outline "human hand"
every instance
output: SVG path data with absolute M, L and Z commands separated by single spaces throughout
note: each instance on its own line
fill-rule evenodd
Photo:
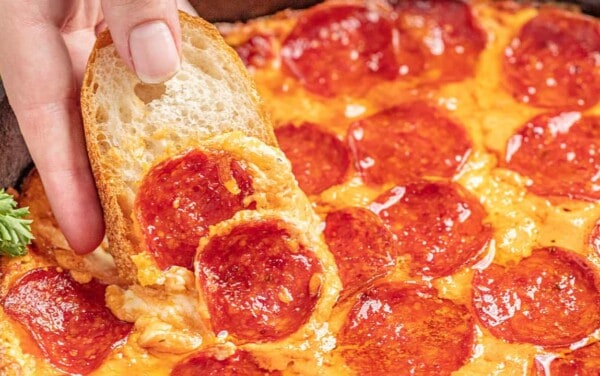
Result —
M 117 50 L 124 62 L 137 73 L 141 80 L 150 83 L 162 82 L 179 69 L 181 36 L 177 12 L 178 6 L 189 13 L 196 14 L 187 1 L 163 0 L 61 0 L 0 0 L 0 63 L 0 72 L 6 92 L 33 160 L 40 174 L 54 214 L 69 243 L 77 253 L 91 252 L 100 243 L 104 235 L 104 222 L 94 181 L 87 156 L 79 104 L 79 90 L 88 58 L 98 32 L 108 25 Z

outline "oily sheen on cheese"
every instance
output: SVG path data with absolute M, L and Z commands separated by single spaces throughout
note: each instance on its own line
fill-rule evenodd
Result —
M 348 206 L 379 210 L 381 192 L 397 192 L 386 197 L 406 197 L 399 183 L 411 170 L 419 173 L 419 159 L 423 160 L 457 156 L 457 171 L 448 175 L 477 198 L 487 214 L 483 224 L 491 225 L 493 233 L 480 255 L 449 275 L 434 278 L 428 283 L 436 289 L 439 297 L 477 309 L 473 296 L 474 275 L 485 272 L 492 264 L 513 265 L 546 252 L 538 248 L 557 246 L 566 249 L 588 265 L 573 273 L 585 273 L 583 291 L 591 291 L 592 303 L 582 303 L 597 312 L 598 254 L 591 239 L 599 211 L 593 200 L 595 187 L 587 185 L 587 200 L 580 195 L 575 168 L 557 164 L 555 173 L 548 167 L 549 177 L 537 186 L 523 169 L 517 171 L 514 149 L 529 134 L 523 133 L 524 125 L 536 116 L 558 110 L 567 112 L 550 115 L 548 132 L 568 133 L 577 118 L 596 124 L 598 112 L 597 76 L 598 22 L 592 19 L 579 19 L 567 12 L 523 6 L 506 1 L 493 6 L 484 1 L 471 3 L 470 10 L 476 21 L 469 20 L 459 2 L 388 2 L 400 12 L 389 17 L 398 25 L 399 48 L 410 55 L 410 35 L 418 34 L 425 45 L 426 68 L 400 54 L 400 79 L 388 80 L 385 48 L 377 56 L 368 49 L 379 42 L 379 35 L 370 31 L 377 26 L 383 35 L 388 18 L 375 25 L 380 3 L 331 2 L 302 14 L 296 24 L 294 14 L 245 25 L 223 26 L 228 38 L 246 62 L 273 117 L 279 143 L 290 160 L 301 187 L 308 190 L 328 228 L 338 229 L 337 218 L 351 218 Z M 473 348 L 463 367 L 449 366 L 444 369 L 420 368 L 387 368 L 389 373 L 454 374 L 556 374 L 564 359 L 575 369 L 596 372 L 598 364 L 575 362 L 593 352 L 599 335 L 597 322 L 588 326 L 588 337 L 562 349 L 543 348 L 530 339 L 528 343 L 507 343 L 491 334 L 480 321 L 475 322 Z M 581 180 L 596 180 L 582 168 L 596 169 L 594 140 L 588 148 L 570 145 L 567 136 L 556 140 L 552 150 L 561 159 L 560 148 L 574 147 L 563 158 L 582 162 Z M 468 153 L 447 151 L 465 139 L 452 139 L 457 133 L 444 134 L 444 122 L 423 120 L 442 109 L 439 119 L 447 118 L 467 131 Z M 392 270 L 380 269 L 389 281 L 412 281 L 410 249 L 405 249 Z M 357 373 L 384 372 L 385 345 L 373 352 L 380 360 L 371 368 L 364 363 L 352 366 Z M 319 49 L 347 55 L 351 61 L 339 66 L 315 54 Z M 345 249 L 359 249 L 354 256 L 375 263 L 381 260 L 360 254 L 369 250 L 364 244 L 348 241 Z M 365 13 L 373 18 L 344 33 L 344 21 L 360 19 Z M 418 120 L 429 126 L 416 138 L 403 126 L 419 126 Z M 439 179 L 445 172 L 427 167 L 421 179 Z M 371 75 L 376 76 L 372 88 L 362 92 L 358 82 Z M 343 70 L 363 70 L 363 77 L 331 73 Z M 566 30 L 586 30 L 586 38 L 578 40 Z M 357 260 L 343 251 L 335 254 L 336 260 Z M 313 190 L 313 186 L 329 177 L 329 187 Z M 329 176 L 310 168 L 311 164 L 332 171 Z M 407 220 L 390 224 L 407 232 Z M 543 301 L 543 293 L 532 286 L 531 295 Z M 370 230 L 357 231 L 353 234 L 364 241 Z M 329 140 L 332 135 L 345 144 L 345 150 Z M 532 160 L 530 171 L 536 171 L 536 163 L 560 163 Z M 422 83 L 433 79 L 433 86 L 415 84 L 411 76 Z M 480 49 L 479 29 L 484 30 L 484 47 Z M 584 199 L 572 201 L 543 192 Z M 454 53 L 465 54 L 458 67 Z M 520 300 L 507 303 L 518 312 Z M 572 356 L 567 354 L 580 347 L 586 348 Z M 352 162 L 345 168 L 344 152 Z M 449 224 L 446 231 L 457 231 L 457 226 Z M 338 85 L 337 94 L 330 91 L 334 82 Z M 569 59 L 580 59 L 569 68 Z M 544 190 L 543 186 L 564 187 Z M 372 240 L 368 248 L 379 244 Z M 396 111 L 386 119 L 386 112 Z M 470 66 L 474 54 L 477 62 Z M 382 204 L 397 205 L 389 200 Z M 567 171 L 574 176 L 561 176 Z M 536 309 L 545 309 L 541 302 Z
M 109 268 L 88 271 L 65 251 L 54 256 L 51 250 L 64 247 L 52 221 L 36 234 L 36 245 L 25 258 L 2 262 L 1 298 L 14 296 L 13 288 L 27 272 L 58 265 L 82 284 L 92 278 L 105 284 L 105 304 L 120 325 L 131 325 L 130 332 L 114 344 L 88 375 L 132 373 L 149 375 L 226 374 L 276 375 L 596 375 L 600 370 L 600 212 L 597 183 L 600 170 L 600 21 L 560 7 L 525 5 L 508 1 L 329 1 L 306 10 L 290 11 L 245 23 L 218 26 L 247 67 L 272 119 L 280 151 L 263 141 L 234 132 L 168 149 L 162 157 L 143 166 L 131 215 L 146 250 L 131 256 L 133 283 Z M 32 339 L 25 324 L 7 315 L 4 302 L 0 316 L 0 370 L 10 374 L 63 374 L 57 360 Z M 208 220 L 208 213 L 224 214 L 210 226 L 180 218 L 183 212 Z M 40 183 L 34 175 L 22 194 L 25 198 Z M 194 211 L 195 204 L 218 203 L 212 210 Z M 44 195 L 29 195 L 43 204 Z

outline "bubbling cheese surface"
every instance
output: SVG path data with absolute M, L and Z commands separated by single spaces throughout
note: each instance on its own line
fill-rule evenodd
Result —
M 510 2 L 473 1 L 466 8 L 453 2 L 422 2 L 424 8 L 412 8 L 414 2 L 328 2 L 305 11 L 289 11 L 245 24 L 221 25 L 225 38 L 244 59 L 274 121 L 275 131 L 301 187 L 309 192 L 310 208 L 303 194 L 286 205 L 290 184 L 269 175 L 290 167 L 281 153 L 241 138 L 224 136 L 213 143 L 240 159 L 253 161 L 246 166 L 257 187 L 269 187 L 246 196 L 243 207 L 258 207 L 210 227 L 208 235 L 201 240 L 200 251 L 216 240 L 233 249 L 247 240 L 235 229 L 257 223 L 282 223 L 285 240 L 296 260 L 309 261 L 301 247 L 313 245 L 324 270 L 309 279 L 309 293 L 319 293 L 318 302 L 296 332 L 275 340 L 242 339 L 227 330 L 215 330 L 214 304 L 197 277 L 202 272 L 220 282 L 219 268 L 211 269 L 197 252 L 193 271 L 177 265 L 161 270 L 148 253 L 132 257 L 137 267 L 137 285 L 128 286 L 110 280 L 111 263 L 105 252 L 89 257 L 109 260 L 88 274 L 67 251 L 59 257 L 82 284 L 92 277 L 107 279 L 106 305 L 118 319 L 134 324 L 131 334 L 113 349 L 92 375 L 123 374 L 163 375 L 203 355 L 224 367 L 241 353 L 250 355 L 253 367 L 281 375 L 355 375 L 379 372 L 393 375 L 407 353 L 412 374 L 529 375 L 540 368 L 551 369 L 552 359 L 567 358 L 578 349 L 600 342 L 600 321 L 588 328 L 573 344 L 544 345 L 533 340 L 515 340 L 521 333 L 502 324 L 519 317 L 521 305 L 530 304 L 523 316 L 535 314 L 535 298 L 542 295 L 553 277 L 565 279 L 556 281 L 557 300 L 537 302 L 549 310 L 572 298 L 568 316 L 586 310 L 577 306 L 577 298 L 598 292 L 600 254 L 596 227 L 600 218 L 600 205 L 590 198 L 543 195 L 535 176 L 516 171 L 516 154 L 535 136 L 568 134 L 563 115 L 551 115 L 548 127 L 532 124 L 533 137 L 523 130 L 533 119 L 560 110 L 588 120 L 600 116 L 600 106 L 584 90 L 569 110 L 547 104 L 552 102 L 552 86 L 561 89 L 570 80 L 552 77 L 542 85 L 530 70 L 520 76 L 531 86 L 522 88 L 520 78 L 506 76 L 528 52 L 535 62 L 533 72 L 550 72 L 571 50 L 551 59 L 526 42 L 527 36 L 553 35 L 551 22 L 544 26 L 539 20 L 556 20 L 554 27 L 588 30 L 592 49 L 599 22 L 566 12 Z M 62 374 L 43 356 L 26 332 L 0 311 L 0 369 L 13 374 Z M 19 260 L 3 261 L 0 287 L 3 297 L 24 272 L 55 263 L 34 253 Z M 584 150 L 570 145 L 567 137 L 563 148 L 568 161 L 594 161 L 595 144 Z M 521 292 L 520 282 L 501 280 L 497 275 L 518 275 L 519 270 L 533 264 L 532 273 L 542 273 Z M 370 263 L 369 252 L 382 244 L 392 258 L 372 269 L 354 267 Z M 413 248 L 397 250 L 384 239 L 421 242 L 432 249 L 422 258 Z M 282 286 L 275 293 L 277 305 L 293 304 L 297 292 L 293 284 Z M 483 244 L 474 256 L 465 250 L 465 259 L 455 258 L 447 244 Z M 495 283 L 507 283 L 506 306 L 493 301 L 499 295 L 485 294 Z M 272 314 L 254 295 L 248 310 Z M 348 268 L 356 280 L 343 278 L 340 260 L 350 260 Z M 431 334 L 419 346 L 401 347 L 423 333 Z M 546 267 L 551 264 L 555 269 L 573 267 L 573 273 L 555 276 Z M 334 217 L 354 220 L 332 229 Z M 239 188 L 228 179 L 224 188 L 235 195 Z M 352 336 L 365 328 L 373 330 L 358 341 Z M 468 223 L 477 212 L 486 214 L 476 225 Z M 587 72 L 589 59 L 571 73 Z M 569 331 L 558 314 L 554 326 Z M 434 269 L 452 258 L 457 266 Z M 222 275 L 237 276 L 232 270 L 243 267 L 242 261 Z M 477 300 L 477 293 L 491 300 L 487 306 Z M 279 159 L 281 166 L 270 171 L 266 166 Z M 502 309 L 515 308 L 505 322 Z M 401 44 L 416 38 L 412 51 Z M 376 275 L 364 277 L 364 270 L 376 270 Z M 557 169 L 555 180 L 568 179 Z M 449 192 L 444 201 L 434 193 Z M 377 231 L 363 224 L 379 223 Z M 335 254 L 334 244 L 347 253 Z M 445 349 L 428 343 L 448 343 Z M 334 67 L 337 58 L 350 57 Z M 391 70 L 397 57 L 402 64 Z M 413 307 L 406 315 L 403 304 Z M 285 258 L 273 258 L 273 266 Z M 414 198 L 427 197 L 424 204 Z

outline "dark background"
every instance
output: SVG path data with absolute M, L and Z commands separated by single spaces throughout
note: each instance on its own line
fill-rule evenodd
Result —
M 16 186 L 24 172 L 28 170 L 32 163 L 24 142 L 19 132 L 16 120 L 5 95 L 4 90 L 0 81 L 0 187 Z M 213 0 L 189 0 L 202 17 L 214 22 L 245 20 L 267 14 L 290 7 L 295 8 L 303 8 L 318 2 L 319 0 L 249 0 L 243 2 L 237 1 Z M 568 0 L 564 2 L 579 4 L 584 12 L 600 17 L 600 0 Z

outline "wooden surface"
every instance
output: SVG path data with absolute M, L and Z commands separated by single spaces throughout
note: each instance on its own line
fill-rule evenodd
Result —
M 19 131 L 16 119 L 5 96 L 4 90 L 0 81 L 0 188 L 4 187 L 15 186 L 21 176 L 28 168 L 32 162 L 22 137 Z
M 252 0 L 242 1 L 204 0 L 190 0 L 190 2 L 195 8 L 201 16 L 213 22 L 222 21 L 230 21 L 244 20 L 276 12 L 276 11 L 288 8 L 304 8 L 319 2 L 319 0 Z

